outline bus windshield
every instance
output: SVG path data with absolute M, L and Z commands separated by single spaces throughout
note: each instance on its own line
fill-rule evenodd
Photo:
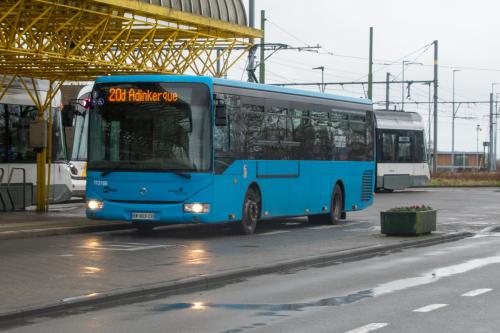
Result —
M 211 164 L 211 120 L 209 91 L 207 86 L 201 84 L 183 83 L 134 82 L 130 83 L 96 84 L 92 95 L 92 106 L 89 119 L 89 145 L 88 168 L 100 170 L 190 171 L 196 172 L 209 171 Z
M 377 158 L 377 162 L 386 163 L 422 163 L 426 162 L 426 156 L 424 136 L 423 131 L 409 130 L 378 129 Z

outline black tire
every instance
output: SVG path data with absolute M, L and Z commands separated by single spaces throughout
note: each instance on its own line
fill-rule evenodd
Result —
M 345 219 L 345 212 L 343 212 L 343 194 L 342 190 L 338 184 L 336 184 L 332 193 L 331 202 L 330 213 L 326 214 L 312 215 L 308 216 L 309 223 L 314 224 L 330 224 L 334 225 L 339 223 L 341 219 Z
M 329 216 L 329 223 L 332 224 L 338 224 L 342 218 L 343 214 L 343 193 L 341 187 L 337 184 L 336 184 L 332 195 L 331 210 Z
M 250 235 L 254 233 L 256 229 L 257 223 L 260 217 L 260 213 L 261 201 L 260 196 L 257 192 L 250 188 L 249 188 L 246 193 L 243 205 L 242 219 L 239 223 L 239 230 L 242 234 L 246 235 Z

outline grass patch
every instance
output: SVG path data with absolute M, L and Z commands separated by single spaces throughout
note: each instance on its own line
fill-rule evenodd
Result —
M 455 172 L 457 173 L 439 173 L 431 178 L 429 185 L 432 186 L 500 186 L 500 172 L 471 172 L 461 173 Z

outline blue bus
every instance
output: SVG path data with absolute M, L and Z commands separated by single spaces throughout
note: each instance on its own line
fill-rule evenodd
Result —
M 87 218 L 131 221 L 139 230 L 148 230 L 165 223 L 232 223 L 244 234 L 253 234 L 258 221 L 280 217 L 307 216 L 311 223 L 337 223 L 350 211 L 361 210 L 372 204 L 373 198 L 375 165 L 374 152 L 374 119 L 372 103 L 367 100 L 205 77 L 158 75 L 103 76 L 96 80 L 92 93 L 90 110 L 86 198 Z

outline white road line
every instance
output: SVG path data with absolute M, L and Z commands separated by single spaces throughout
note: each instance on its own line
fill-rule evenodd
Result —
M 361 224 L 363 224 L 363 222 L 355 222 L 351 223 L 347 222 L 347 223 L 338 224 L 334 225 L 325 225 L 313 227 L 309 227 L 306 229 L 313 230 L 321 230 L 335 228 L 339 228 L 353 226 Z
M 324 226 L 310 227 L 306 229 L 313 230 L 321 230 L 334 228 L 338 228 L 340 226 L 336 225 L 326 225 Z
M 291 231 L 282 230 L 284 231 L 275 231 L 266 233 L 258 234 L 260 236 L 267 236 L 279 234 L 288 233 Z
M 426 306 L 413 310 L 413 312 L 419 312 L 424 313 L 433 311 L 438 309 L 441 308 L 448 306 L 448 304 L 432 304 L 427 306 Z
M 473 297 L 489 292 L 493 290 L 488 288 L 484 288 L 482 289 L 478 289 L 470 291 L 461 295 L 461 296 L 468 297 Z
M 100 295 L 100 293 L 90 293 L 92 294 L 83 295 L 72 297 L 65 298 L 60 301 L 64 302 L 69 302 L 86 299 L 92 298 Z
M 374 331 L 387 326 L 390 324 L 386 323 L 372 323 L 367 325 L 366 325 L 349 331 L 344 333 L 365 333 Z

